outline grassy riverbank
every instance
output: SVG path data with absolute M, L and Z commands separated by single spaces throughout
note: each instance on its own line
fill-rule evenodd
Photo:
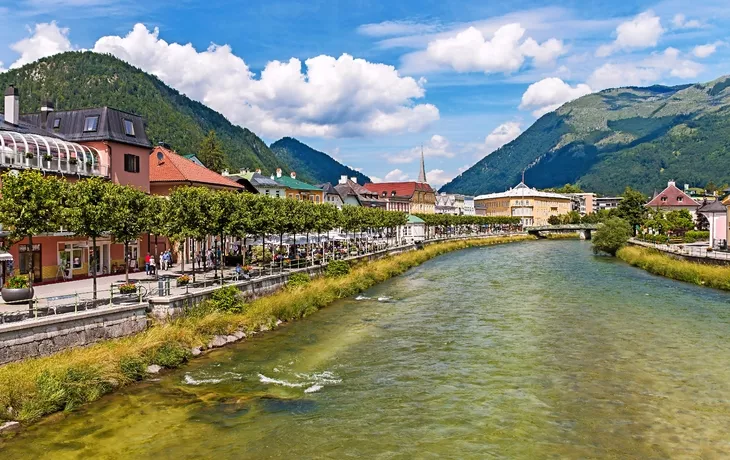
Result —
M 632 265 L 643 269 L 651 273 L 677 280 L 719 289 L 730 290 L 730 266 L 708 265 L 677 259 L 662 253 L 658 250 L 636 246 L 625 246 L 616 253 L 617 257 Z
M 445 253 L 466 248 L 529 240 L 534 237 L 520 235 L 439 243 L 427 246 L 424 250 L 412 251 L 372 262 L 357 264 L 347 275 L 336 277 L 319 277 L 300 287 L 289 288 L 243 305 L 241 300 L 228 301 L 225 312 L 210 303 L 193 310 L 183 317 L 173 322 L 155 325 L 144 332 L 131 337 L 99 343 L 88 347 L 74 349 L 47 357 L 30 359 L 0 367 L 0 420 L 35 421 L 44 416 L 61 410 L 70 410 L 116 389 L 144 378 L 146 367 L 151 364 L 172 368 L 180 366 L 191 357 L 190 349 L 206 345 L 212 336 L 242 330 L 248 333 L 269 329 L 275 326 L 277 320 L 290 321 L 303 318 L 338 299 L 349 297 L 435 257 Z
M 545 235 L 547 239 L 553 240 L 576 239 L 580 239 L 580 234 L 577 232 L 571 232 L 569 233 L 548 233 Z

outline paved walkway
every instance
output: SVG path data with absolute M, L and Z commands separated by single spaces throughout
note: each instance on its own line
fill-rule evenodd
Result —
M 642 241 L 634 238 L 631 238 L 631 243 L 641 246 L 656 249 L 660 251 L 686 256 L 711 259 L 730 262 L 730 252 L 714 250 L 712 251 L 707 251 L 708 243 L 704 242 L 681 244 L 660 244 Z

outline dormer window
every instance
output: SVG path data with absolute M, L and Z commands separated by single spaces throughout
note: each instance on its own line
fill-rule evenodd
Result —
M 99 116 L 88 116 L 85 118 L 84 131 L 85 132 L 96 132 L 98 128 L 98 126 Z
M 677 201 L 680 202 L 684 201 L 683 200 L 683 197 L 679 196 L 681 197 L 677 197 Z
M 61 119 L 62 118 L 55 118 L 53 121 L 52 127 L 55 131 L 56 130 L 60 129 Z
M 125 119 L 123 120 L 124 130 L 126 135 L 134 137 L 135 135 L 134 125 L 132 121 L 133 120 Z
M 661 201 L 664 202 L 668 201 L 667 200 L 667 197 L 661 197 Z

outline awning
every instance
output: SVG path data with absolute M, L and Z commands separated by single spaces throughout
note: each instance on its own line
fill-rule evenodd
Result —
M 9 253 L 4 251 L 0 251 L 0 262 L 14 261 L 12 260 L 14 260 L 12 255 Z

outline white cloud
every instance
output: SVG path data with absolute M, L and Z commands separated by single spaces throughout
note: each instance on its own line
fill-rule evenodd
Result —
M 159 29 L 150 30 L 138 23 L 126 37 L 114 36 L 101 37 L 96 43 L 94 51 L 112 54 L 158 77 L 167 84 L 221 112 L 234 123 L 246 126 L 263 136 L 297 135 L 319 137 L 343 137 L 420 131 L 439 118 L 438 108 L 430 104 L 417 104 L 413 101 L 425 96 L 424 81 L 402 76 L 392 66 L 370 62 L 344 54 L 338 58 L 322 55 L 304 61 L 294 58 L 284 62 L 274 61 L 268 63 L 258 78 L 241 58 L 235 55 L 229 45 L 211 45 L 206 51 L 198 51 L 190 44 L 169 43 L 159 37 Z
M 420 23 L 413 21 L 403 20 L 405 21 L 386 21 L 378 23 L 363 24 L 356 29 L 360 34 L 373 37 L 383 37 L 405 35 L 428 33 L 432 32 L 438 29 L 438 25 L 431 23 Z
M 454 178 L 453 174 L 445 172 L 444 170 L 438 169 L 434 169 L 426 172 L 426 177 L 429 185 L 435 188 L 439 188 Z
M 397 164 L 410 163 L 416 160 L 420 159 L 422 148 L 424 157 L 429 158 L 437 157 L 446 158 L 453 158 L 455 155 L 450 142 L 442 136 L 435 133 L 427 143 L 422 146 L 416 146 L 410 149 L 404 150 L 395 154 L 385 156 L 388 162 Z
M 595 70 L 588 79 L 588 84 L 595 90 L 614 87 L 631 86 L 641 86 L 654 83 L 667 76 L 683 79 L 688 79 L 697 77 L 703 69 L 702 65 L 689 59 L 683 58 L 676 48 L 669 47 L 660 53 L 654 53 L 641 61 L 620 64 L 608 63 Z
M 409 175 L 405 173 L 399 169 L 394 169 L 386 174 L 384 177 L 384 182 L 400 182 L 409 180 Z
M 500 72 L 509 73 L 520 69 L 527 57 L 532 58 L 535 65 L 541 66 L 553 64 L 557 58 L 566 52 L 562 41 L 552 38 L 540 44 L 531 38 L 523 39 L 526 30 L 517 23 L 512 23 L 500 26 L 494 33 L 491 39 L 487 39 L 481 31 L 474 27 L 470 27 L 452 36 L 432 40 L 424 51 L 408 54 L 403 59 L 405 68 L 415 71 L 420 69 L 431 70 L 450 68 L 459 72 L 477 72 L 491 73 Z
M 485 138 L 482 152 L 486 155 L 517 138 L 522 133 L 521 123 L 517 122 L 506 122 L 497 127 L 488 135 Z
M 702 28 L 703 24 L 697 20 L 687 20 L 685 14 L 676 14 L 673 18 L 672 23 L 675 28 L 681 29 L 685 29 Z
M 641 49 L 656 46 L 659 39 L 664 31 L 659 17 L 655 15 L 652 11 L 647 11 L 640 14 L 631 20 L 621 23 L 616 29 L 616 38 L 614 42 L 610 44 L 600 46 L 596 52 L 596 56 L 603 57 L 608 56 L 619 50 Z
M 48 23 L 42 23 L 36 24 L 34 29 L 27 29 L 31 36 L 10 45 L 11 49 L 21 55 L 10 67 L 11 69 L 20 67 L 24 65 L 44 57 L 63 52 L 73 50 L 70 40 L 68 38 L 69 28 L 59 28 L 55 21 Z
M 555 77 L 550 77 L 539 81 L 530 85 L 523 95 L 521 100 L 520 109 L 533 109 L 532 114 L 537 117 L 541 116 L 556 109 L 565 103 L 592 92 L 590 86 L 585 84 L 579 84 L 573 87 L 566 83 L 562 79 Z
M 716 41 L 716 42 L 703 45 L 699 45 L 694 47 L 692 51 L 693 55 L 699 58 L 705 58 L 715 53 L 718 47 L 724 45 L 725 43 L 721 41 Z

